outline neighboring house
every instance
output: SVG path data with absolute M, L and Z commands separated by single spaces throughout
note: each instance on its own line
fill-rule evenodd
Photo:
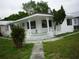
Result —
M 10 24 L 11 23 L 14 21 L 0 21 L 0 33 L 5 36 L 10 36 L 11 31 Z
M 77 30 L 79 29 L 79 17 L 74 17 L 73 26 L 74 24 L 74 29 Z
M 8 34 L 10 37 L 11 29 L 10 29 L 10 25 L 9 25 L 10 23 L 13 23 L 14 25 L 17 25 L 23 27 L 25 29 L 26 37 L 27 39 L 37 39 L 38 40 L 38 39 L 47 39 L 48 38 L 54 37 L 54 35 L 58 35 L 58 34 L 66 33 L 66 32 L 73 32 L 74 31 L 74 18 L 70 16 L 66 16 L 65 20 L 63 22 L 61 25 L 56 26 L 56 30 L 54 30 L 53 16 L 48 14 L 34 14 L 27 17 L 24 17 L 25 18 L 20 19 L 13 22 L 10 22 L 9 24 L 5 24 L 5 26 L 8 26 L 9 32 Z M 4 33 L 3 32 L 2 33 L 4 35 L 4 33 L 7 33 L 7 30 L 4 31 Z M 3 26 L 1 27 L 1 30 Z M 3 22 L 5 22 L 4 20 Z M 1 22 L 2 22 L 2 21 Z M 8 21 L 9 22 L 9 21 Z M 0 24 L 1 25 L 1 24 Z M 6 27 L 5 27 L 6 28 Z M 4 29 L 3 29 L 4 30 Z M 6 34 L 7 35 L 7 34 Z
M 79 29 L 79 11 L 75 12 L 74 12 L 69 15 L 72 15 L 74 18 L 73 22 L 74 28 L 75 30 Z

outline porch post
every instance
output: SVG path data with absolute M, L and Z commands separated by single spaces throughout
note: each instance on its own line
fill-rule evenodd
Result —
M 29 21 L 29 33 L 31 36 L 31 24 L 29 19 L 28 23 Z
M 47 24 L 47 28 L 49 34 L 49 18 L 46 18 Z

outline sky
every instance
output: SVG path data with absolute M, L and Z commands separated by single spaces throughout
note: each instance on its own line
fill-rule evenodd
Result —
M 30 1 L 31 0 L 0 0 L 0 18 L 3 18 L 8 16 L 12 14 L 18 13 L 19 11 L 23 11 L 22 7 L 22 3 L 26 3 Z M 47 2 L 49 7 L 52 9 L 56 9 L 56 10 L 60 9 L 60 8 L 62 4 L 64 8 L 67 14 L 68 14 L 79 11 L 79 0 L 42 0 L 43 1 Z M 32 1 L 40 2 L 41 0 L 34 0 Z

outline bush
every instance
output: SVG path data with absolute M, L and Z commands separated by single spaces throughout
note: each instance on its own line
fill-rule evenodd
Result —
M 11 36 L 16 47 L 17 48 L 22 48 L 24 39 L 25 37 L 25 30 L 22 28 L 18 26 L 14 26 L 11 28 L 12 30 Z

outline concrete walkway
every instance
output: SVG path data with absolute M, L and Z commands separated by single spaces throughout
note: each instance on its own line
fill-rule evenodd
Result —
M 51 39 L 38 41 L 32 42 L 30 43 L 34 43 L 34 46 L 32 50 L 32 55 L 31 53 L 30 59 L 44 59 L 44 54 L 42 42 L 55 41 L 65 37 L 73 35 L 79 33 L 79 32 L 77 32 L 75 33 L 69 34 L 64 36 Z
M 42 42 L 38 42 L 36 43 L 35 43 L 32 51 L 32 55 L 31 55 L 30 59 L 44 59 L 44 54 Z

